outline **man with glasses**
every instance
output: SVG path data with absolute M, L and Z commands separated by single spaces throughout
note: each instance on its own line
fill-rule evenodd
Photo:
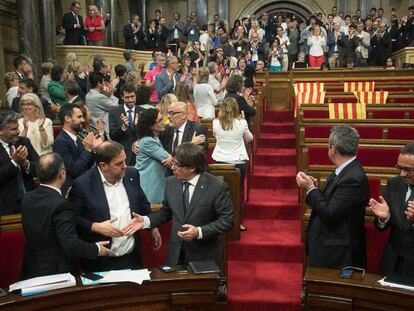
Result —
M 224 257 L 219 236 L 231 229 L 234 221 L 233 208 L 226 183 L 214 176 L 206 172 L 208 165 L 203 151 L 201 147 L 191 143 L 184 143 L 177 148 L 173 154 L 173 162 L 172 169 L 174 176 L 169 177 L 166 182 L 165 199 L 161 208 L 158 212 L 144 217 L 134 213 L 134 219 L 123 230 L 124 235 L 132 235 L 138 230 L 144 228 L 153 228 L 172 219 L 172 224 L 168 247 L 168 254 L 167 265 L 174 266 L 178 264 L 185 265 L 192 261 L 199 261 L 214 260 L 218 266 L 222 266 Z
M 163 96 L 169 93 L 173 93 L 180 82 L 182 75 L 178 73 L 179 67 L 179 63 L 177 57 L 173 56 L 167 57 L 165 65 L 166 69 L 162 72 L 156 75 L 154 80 L 154 84 L 157 94 L 158 102 L 160 102 Z
M 307 237 L 307 251 L 309 266 L 323 268 L 340 269 L 346 266 L 352 266 L 366 268 L 366 243 L 364 223 L 365 209 L 368 203 L 369 186 L 367 177 L 356 156 L 359 142 L 359 135 L 356 129 L 346 125 L 333 127 L 330 134 L 328 154 L 329 158 L 336 168 L 328 178 L 322 191 L 317 188 L 317 181 L 314 177 L 307 175 L 303 172 L 298 173 L 296 179 L 298 185 L 306 196 L 306 203 L 312 208 Z
M 402 148 L 398 157 L 396 168 L 400 171 L 399 175 L 388 180 L 384 197 L 380 196 L 379 200 L 371 199 L 369 205 L 376 217 L 374 223 L 377 229 L 381 231 L 390 228 L 390 235 L 382 256 L 381 267 L 382 272 L 387 275 L 393 274 L 397 274 L 409 277 L 414 280 L 414 212 L 414 141 L 412 141 Z
M 126 164 L 129 166 L 135 166 L 136 158 L 132 151 L 131 146 L 138 139 L 137 135 L 136 126 L 139 115 L 144 109 L 140 106 L 136 106 L 136 102 L 135 85 L 126 82 L 121 89 L 121 96 L 124 104 L 119 106 L 109 112 L 109 135 L 112 140 L 121 144 L 124 148 L 126 155 Z
M 83 41 L 82 37 L 84 29 L 83 22 L 83 18 L 80 14 L 81 9 L 81 5 L 79 1 L 72 1 L 71 6 L 71 12 L 66 13 L 63 17 L 62 24 L 66 31 L 66 34 L 64 42 L 65 45 L 83 45 Z
M 180 144 L 187 142 L 191 142 L 200 145 L 206 154 L 208 147 L 207 133 L 204 126 L 201 124 L 187 119 L 188 115 L 187 103 L 177 101 L 170 104 L 167 114 L 168 115 L 169 123 L 165 128 L 164 132 L 161 133 L 159 138 L 165 150 L 171 154 Z

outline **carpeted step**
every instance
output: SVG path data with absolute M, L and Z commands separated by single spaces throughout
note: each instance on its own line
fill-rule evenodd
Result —
M 293 111 L 289 110 L 276 110 L 274 111 L 268 111 L 264 112 L 263 119 L 263 121 L 268 122 L 275 122 L 282 121 L 293 120 Z
M 275 149 L 263 148 L 259 147 L 256 154 L 255 163 L 262 165 L 272 165 L 270 166 L 279 165 L 297 165 L 297 156 L 295 148 L 279 148 Z
M 250 183 L 256 188 L 262 188 L 267 189 L 265 188 L 276 189 L 288 189 L 292 188 L 292 185 L 296 185 L 296 177 L 294 172 L 292 175 L 292 172 L 282 170 L 275 172 L 272 170 L 270 170 L 266 173 L 259 173 L 255 172 L 250 178 Z
M 300 220 L 300 205 L 296 202 L 291 203 L 289 202 L 252 202 L 250 199 L 244 206 L 244 219 L 268 219 L 291 220 Z
M 264 133 L 279 134 L 294 133 L 295 131 L 295 127 L 293 122 L 263 122 L 261 125 L 261 134 Z
M 299 220 L 255 220 L 247 219 L 242 223 L 249 229 L 242 233 L 240 241 L 231 242 L 229 245 L 228 260 L 247 261 L 264 261 L 287 262 L 302 262 L 303 247 L 300 240 L 301 224 Z
M 300 311 L 302 275 L 302 263 L 260 262 L 250 262 L 228 261 L 228 267 L 229 271 L 233 271 L 229 275 L 229 290 L 228 309 L 232 311 L 276 311 L 280 310 L 287 311 Z
M 295 134 L 286 133 L 288 134 L 261 134 L 259 140 L 259 144 L 260 148 L 295 148 L 296 144 Z

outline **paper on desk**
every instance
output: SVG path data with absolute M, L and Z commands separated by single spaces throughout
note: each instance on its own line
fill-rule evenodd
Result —
M 104 278 L 100 280 L 100 283 L 104 283 L 125 282 L 131 282 L 136 283 L 140 285 L 146 280 L 151 280 L 150 273 L 151 272 L 147 269 L 143 269 L 139 270 L 131 270 L 127 271 L 123 270 L 114 270 L 110 271 L 106 274 L 105 274 Z
M 404 289 L 412 291 L 414 291 L 414 287 L 412 286 L 402 285 L 404 284 L 393 283 L 385 281 L 386 276 L 384 278 L 378 281 L 382 286 L 387 286 L 397 288 Z
M 57 289 L 75 286 L 76 282 L 74 276 L 69 273 L 64 273 L 62 274 L 58 274 L 39 277 L 29 279 L 22 281 L 20 281 L 10 285 L 9 291 L 21 290 L 23 294 L 32 293 Z

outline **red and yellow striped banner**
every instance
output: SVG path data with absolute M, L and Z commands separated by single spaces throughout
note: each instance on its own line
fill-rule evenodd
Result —
M 309 92 L 300 92 L 296 94 L 296 106 L 299 106 L 303 104 L 323 104 L 325 100 L 325 96 L 326 92 L 311 91 Z
M 358 101 L 359 102 L 367 104 L 385 104 L 387 100 L 388 95 L 388 91 L 376 91 L 374 92 L 353 92 Z
M 332 119 L 366 119 L 366 107 L 365 103 L 330 103 L 329 106 L 329 118 Z
M 324 83 L 316 82 L 303 83 L 299 82 L 294 84 L 294 91 L 296 96 L 299 92 L 304 92 L 315 91 L 320 92 L 324 91 Z
M 375 82 L 373 81 L 367 81 L 363 82 L 344 82 L 344 92 L 352 92 L 356 91 L 361 92 L 373 92 L 375 87 Z

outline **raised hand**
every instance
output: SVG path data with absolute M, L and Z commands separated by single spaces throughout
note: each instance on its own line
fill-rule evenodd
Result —
M 205 135 L 201 134 L 202 135 L 196 135 L 196 132 L 193 133 L 195 134 L 193 134 L 191 142 L 198 145 L 204 143 L 206 139 Z
M 20 166 L 25 168 L 27 159 L 26 161 L 28 155 L 28 151 L 26 146 L 21 145 L 16 148 L 12 148 L 12 150 L 10 150 L 11 158 L 15 162 Z
M 90 153 L 93 150 L 94 146 L 95 137 L 93 133 L 91 132 L 89 132 L 87 136 L 84 138 L 82 142 L 84 146 L 85 150 L 89 151 Z
M 100 222 L 101 223 L 96 222 L 92 224 L 91 231 L 105 236 L 112 237 L 120 237 L 124 235 L 123 231 L 122 231 L 114 226 L 113 223 L 119 219 L 116 217 L 111 217 L 111 219 L 106 221 Z
M 129 122 L 128 117 L 124 114 L 122 113 L 120 117 L 121 119 L 121 127 L 125 129 L 129 127 Z
M 122 228 L 122 233 L 125 235 L 129 236 L 133 234 L 137 231 L 143 228 L 144 224 L 144 218 L 140 215 L 133 212 L 133 214 L 132 212 L 133 218 L 128 222 L 124 228 Z
M 379 196 L 379 201 L 375 200 L 376 199 L 371 198 L 369 202 L 369 207 L 375 215 L 384 221 L 390 216 L 388 204 L 387 203 L 382 196 Z
M 406 216 L 408 217 L 406 218 L 412 222 L 414 222 L 414 201 L 409 201 L 408 204 L 408 206 L 406 210 L 405 211 Z

